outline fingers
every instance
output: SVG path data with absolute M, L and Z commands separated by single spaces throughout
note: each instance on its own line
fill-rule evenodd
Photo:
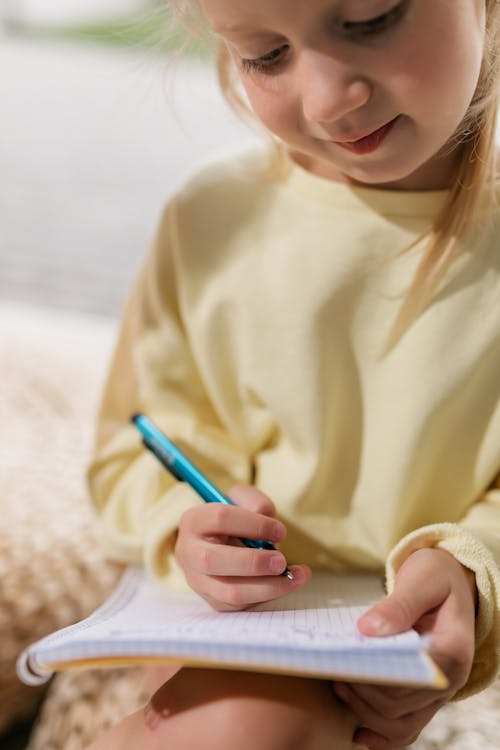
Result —
M 393 594 L 381 601 L 358 621 L 358 627 L 364 634 L 373 636 L 388 635 L 414 627 L 417 631 L 430 636 L 430 654 L 449 679 L 450 695 L 454 694 L 466 683 L 472 663 L 475 646 L 475 601 L 470 582 L 461 565 L 447 552 L 437 549 L 424 549 L 412 554 L 399 571 Z
M 356 696 L 368 706 L 372 708 L 379 716 L 392 721 L 401 719 L 409 714 L 423 710 L 439 701 L 444 703 L 449 693 L 444 694 L 435 690 L 416 689 L 388 688 L 375 685 L 335 683 L 333 687 L 339 698 L 343 699 L 342 695 L 350 697 Z
M 472 606 L 467 612 L 467 598 L 465 603 L 459 595 L 451 594 L 436 613 L 433 626 L 430 632 L 430 646 L 429 653 L 433 659 L 448 677 L 452 694 L 458 691 L 467 681 L 474 656 L 475 648 L 475 620 Z
M 278 551 L 273 551 L 250 549 L 243 546 L 232 546 L 205 541 L 199 541 L 194 547 L 190 555 L 187 567 L 192 572 L 213 576 L 249 577 L 262 576 L 272 576 L 281 575 L 285 569 L 287 564 L 284 555 Z
M 243 546 L 239 540 L 243 538 L 268 541 L 276 544 L 286 536 L 285 526 L 271 515 L 266 515 L 242 507 L 218 504 L 207 504 L 192 508 L 183 514 L 179 526 L 175 548 L 175 555 L 183 570 L 190 587 L 219 611 L 229 611 L 242 609 L 260 602 L 276 599 L 303 585 L 310 578 L 311 572 L 307 566 L 292 566 L 293 580 L 281 575 L 285 571 L 287 563 L 283 554 L 277 549 L 263 550 Z M 244 495 L 249 504 L 271 512 L 272 506 L 262 494 L 245 488 L 236 488 L 235 492 Z
M 211 538 L 215 536 L 221 539 L 231 537 L 239 538 L 243 537 L 255 540 L 264 540 L 277 543 L 283 540 L 286 535 L 286 528 L 279 520 L 251 511 L 245 508 L 212 503 L 204 506 L 194 508 L 183 514 L 179 526 L 179 531 L 198 537 Z
M 197 578 L 198 593 L 218 611 L 238 611 L 254 605 L 279 598 L 304 585 L 311 578 L 311 572 L 308 566 L 297 565 L 289 567 L 294 577 L 293 581 L 281 576 L 271 577 L 250 578 L 214 577 L 205 576 Z
M 357 623 L 360 631 L 364 634 L 370 636 L 385 636 L 406 631 L 412 627 L 427 613 L 442 604 L 450 593 L 450 579 L 446 571 L 441 572 L 436 566 L 436 552 L 440 555 L 441 551 L 432 549 L 423 549 L 412 554 L 405 562 L 398 573 L 393 593 L 371 608 Z
M 237 505 L 259 514 L 275 517 L 276 511 L 274 504 L 266 495 L 251 485 L 236 485 L 227 492 L 229 499 Z
M 396 706 L 396 701 L 385 703 L 380 694 L 376 700 L 378 707 L 364 699 L 364 695 L 371 701 L 377 688 L 373 687 L 369 693 L 360 694 L 359 686 L 335 684 L 334 689 L 338 697 L 357 716 L 360 726 L 354 737 L 355 742 L 366 746 L 372 750 L 398 750 L 416 740 L 421 731 L 443 704 L 445 700 L 440 694 L 427 692 L 427 697 L 422 696 L 423 707 L 407 713 L 401 713 Z
M 466 683 L 471 668 L 474 651 L 475 619 L 474 605 L 475 590 L 459 562 L 445 551 L 437 549 L 424 549 L 412 554 L 398 572 L 394 592 L 366 613 L 358 622 L 359 629 L 366 635 L 390 635 L 412 627 L 430 637 L 430 654 L 448 677 L 449 685 L 446 691 L 418 690 L 404 690 L 379 686 L 334 684 L 336 695 L 358 716 L 361 727 L 355 735 L 355 741 L 373 750 L 395 750 L 412 743 L 437 710 Z

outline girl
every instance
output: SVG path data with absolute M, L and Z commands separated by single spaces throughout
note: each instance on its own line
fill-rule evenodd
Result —
M 141 562 L 168 585 L 188 585 L 219 610 L 240 609 L 281 596 L 307 582 L 313 567 L 387 572 L 388 596 L 358 621 L 361 632 L 378 637 L 413 627 L 430 635 L 433 657 L 450 679 L 448 691 L 410 690 L 214 670 L 180 669 L 158 689 L 145 710 L 133 715 L 91 747 L 100 748 L 228 748 L 277 750 L 367 747 L 373 750 L 395 750 L 413 741 L 444 701 L 482 689 L 498 674 L 500 607 L 500 213 L 495 131 L 499 88 L 498 42 L 500 7 L 494 0 L 200 0 L 177 7 L 177 12 L 198 11 L 220 42 L 220 77 L 235 99 L 235 72 L 253 112 L 275 138 L 275 147 L 236 156 L 208 167 L 190 181 L 168 205 L 157 238 L 130 299 L 103 403 L 91 486 L 102 517 L 107 554 L 116 560 Z M 142 448 L 128 419 L 134 411 L 144 411 L 235 500 L 237 508 L 201 504 L 190 488 L 174 481 Z M 237 544 L 235 537 L 264 538 L 280 544 L 280 552 L 251 550 Z M 295 580 L 280 576 L 288 560 Z

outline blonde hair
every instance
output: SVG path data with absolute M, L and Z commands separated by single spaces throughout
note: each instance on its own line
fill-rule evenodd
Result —
M 500 101 L 500 58 L 498 52 L 500 37 L 500 5 L 497 0 L 486 0 L 486 29 L 485 50 L 478 85 L 465 119 L 456 138 L 456 144 L 462 143 L 462 156 L 452 185 L 442 207 L 425 236 L 429 239 L 412 282 L 402 303 L 389 335 L 385 351 L 393 347 L 418 316 L 429 304 L 472 229 L 481 203 L 485 202 L 485 212 L 491 211 L 495 204 L 497 168 L 496 128 Z M 423 238 L 418 238 L 404 253 Z
M 462 149 L 462 156 L 445 202 L 426 233 L 409 246 L 401 250 L 401 254 L 409 251 L 423 240 L 427 241 L 414 277 L 404 297 L 383 351 L 388 352 L 399 340 L 424 309 L 428 306 L 473 228 L 477 236 L 477 227 L 473 225 L 481 206 L 486 213 L 491 212 L 495 204 L 497 168 L 496 128 L 500 101 L 500 2 L 496 0 L 485 0 L 486 14 L 486 26 L 484 52 L 477 88 L 465 118 L 451 145 Z M 219 40 L 217 44 L 217 71 L 221 89 L 230 106 L 246 120 L 256 119 L 240 93 L 238 74 L 225 44 Z M 196 0 L 170 0 L 170 6 L 177 17 L 190 28 L 199 28 L 200 19 Z M 486 215 L 482 219 L 487 226 Z

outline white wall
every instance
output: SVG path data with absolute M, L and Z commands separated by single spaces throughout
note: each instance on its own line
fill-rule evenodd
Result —
M 133 12 L 148 5 L 147 0 L 0 0 L 0 16 L 7 17 L 25 22 L 40 24 L 61 25 L 89 22 Z
M 0 42 L 0 68 L 8 74 L 0 76 L 1 121 L 0 126 L 0 230 L 0 296 L 110 313 L 117 312 L 129 281 L 150 241 L 165 200 L 195 166 L 218 150 L 256 139 L 229 111 L 222 99 L 210 64 L 179 62 L 172 66 L 167 59 L 147 52 L 108 49 L 98 46 L 59 44 L 8 37 Z

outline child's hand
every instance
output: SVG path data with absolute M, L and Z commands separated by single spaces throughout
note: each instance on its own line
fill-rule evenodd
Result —
M 472 665 L 475 643 L 475 607 L 476 591 L 474 575 L 444 550 L 432 548 L 417 551 L 408 558 L 399 570 L 392 595 L 381 601 L 359 620 L 358 627 L 362 633 L 372 636 L 395 634 L 412 628 L 431 637 L 431 655 L 450 681 L 447 690 L 413 689 L 335 683 L 334 688 L 339 698 L 348 705 L 360 721 L 354 741 L 373 750 L 396 750 L 414 742 L 421 731 L 440 707 L 449 700 L 466 683 Z
M 232 489 L 228 494 L 235 507 L 212 503 L 193 508 L 183 514 L 179 527 L 175 550 L 176 557 L 184 571 L 188 585 L 219 611 L 241 610 L 258 603 L 278 598 L 305 583 L 311 576 L 311 570 L 305 565 L 290 567 L 294 577 L 293 582 L 281 574 L 286 567 L 285 557 L 278 551 L 252 549 L 243 545 L 238 538 L 247 538 L 277 543 L 283 540 L 286 534 L 285 526 L 275 518 L 274 504 L 263 494 L 251 486 L 239 486 Z

